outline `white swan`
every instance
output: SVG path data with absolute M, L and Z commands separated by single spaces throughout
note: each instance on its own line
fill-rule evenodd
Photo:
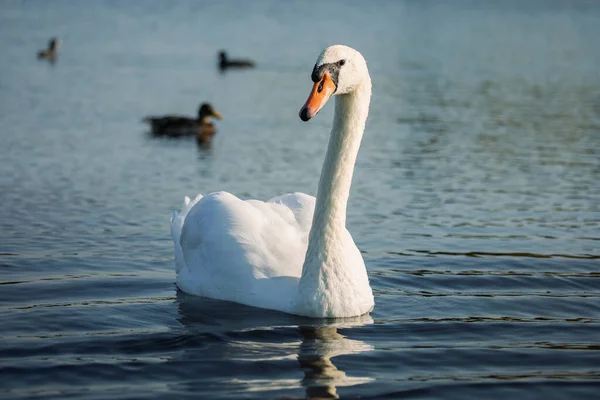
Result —
M 305 316 L 318 318 L 359 316 L 373 310 L 374 300 L 363 259 L 350 234 L 346 229 L 346 210 L 354 167 L 368 114 L 371 92 L 371 81 L 365 60 L 359 52 L 346 46 L 336 45 L 325 49 L 318 58 L 311 75 L 314 85 L 309 97 L 300 112 L 301 119 L 307 121 L 319 112 L 331 95 L 336 95 L 335 116 L 319 184 L 317 198 L 301 193 L 293 193 L 273 198 L 266 202 L 255 200 L 242 200 L 227 192 L 217 192 L 205 196 L 199 195 L 192 201 L 187 197 L 180 213 L 175 212 L 171 220 L 171 231 L 174 243 L 178 287 L 187 293 Z

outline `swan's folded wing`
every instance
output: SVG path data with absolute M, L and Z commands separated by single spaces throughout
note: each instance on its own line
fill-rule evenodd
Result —
M 184 203 L 180 211 L 174 211 L 170 222 L 170 230 L 174 245 L 174 250 L 176 270 L 178 274 L 185 264 L 182 251 L 180 244 L 180 239 L 182 227 L 185 219 L 189 211 L 203 196 L 202 194 L 198 194 L 194 200 L 191 200 L 187 195 L 184 199 Z
M 184 291 L 199 295 L 253 305 L 253 298 L 264 297 L 265 283 L 266 278 L 287 277 L 286 286 L 296 282 L 300 275 L 307 244 L 304 230 L 300 226 L 291 208 L 281 203 L 268 203 L 254 200 L 244 201 L 226 192 L 219 192 L 207 195 L 194 205 L 185 218 L 179 239 L 184 267 L 178 276 L 178 284 Z
M 316 199 L 312 196 L 299 192 L 295 192 L 275 197 L 269 200 L 268 203 L 284 205 L 292 211 L 301 230 L 308 236 L 312 223 L 312 220 L 314 212 Z

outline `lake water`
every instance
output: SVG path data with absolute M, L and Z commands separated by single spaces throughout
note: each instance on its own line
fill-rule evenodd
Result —
M 172 398 L 320 398 L 537 399 L 596 399 L 600 389 L 600 17 L 600 3 L 593 1 L 376 1 L 234 1 L 222 2 L 44 1 L 0 1 L 0 297 L 0 397 L 57 399 Z M 357 48 L 367 59 L 373 81 L 372 107 L 356 169 L 348 211 L 348 226 L 365 259 L 377 303 L 371 315 L 353 320 L 317 321 L 186 295 L 176 290 L 169 218 L 185 196 L 225 189 L 243 198 L 264 199 L 295 190 L 315 194 L 333 113 L 331 104 L 307 124 L 297 115 L 312 86 L 309 73 L 322 48 L 338 42 Z M 198 148 L 193 140 L 152 139 L 140 119 L 147 114 L 194 114 L 202 101 L 209 101 L 224 115 L 211 149 Z M 216 53 L 223 48 L 232 55 L 255 59 L 256 70 L 218 73 Z M 55 64 L 36 59 L 36 53 L 56 34 L 63 42 Z

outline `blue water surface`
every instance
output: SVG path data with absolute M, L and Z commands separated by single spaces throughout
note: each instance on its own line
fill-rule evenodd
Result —
M 0 397 L 10 399 L 292 398 L 569 399 L 597 398 L 600 384 L 600 3 L 593 1 L 252 1 L 29 1 L 0 1 Z M 350 320 L 313 320 L 187 295 L 177 291 L 168 219 L 188 195 L 226 189 L 242 198 L 264 199 L 296 190 L 315 195 L 333 113 L 330 105 L 308 124 L 297 115 L 312 86 L 310 72 L 321 49 L 337 42 L 357 48 L 367 59 L 373 83 L 371 111 L 354 176 L 346 223 L 365 259 L 377 305 L 370 315 Z M 224 116 L 211 148 L 199 148 L 193 140 L 152 139 L 141 120 L 145 115 L 173 113 L 195 115 L 199 102 L 209 101 Z M 255 60 L 254 70 L 218 72 L 217 51 Z M 57 61 L 36 60 L 36 54 L 55 35 L 63 41 Z

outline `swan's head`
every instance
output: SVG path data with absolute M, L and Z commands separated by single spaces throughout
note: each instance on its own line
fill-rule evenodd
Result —
M 354 49 L 343 45 L 335 45 L 327 48 L 319 55 L 311 75 L 314 86 L 306 102 L 300 111 L 299 115 L 303 121 L 307 121 L 316 115 L 329 99 L 333 95 L 349 94 L 353 92 L 357 86 L 370 79 L 366 63 L 362 55 Z

